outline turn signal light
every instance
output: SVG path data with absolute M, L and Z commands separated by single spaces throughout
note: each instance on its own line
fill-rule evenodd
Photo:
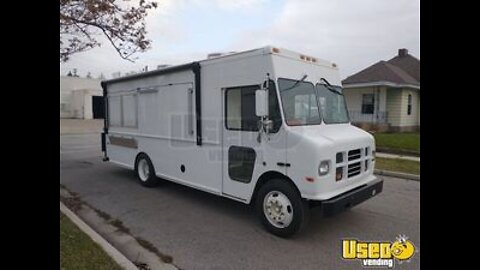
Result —
M 340 181 L 343 177 L 343 167 L 338 167 L 336 170 L 336 181 Z

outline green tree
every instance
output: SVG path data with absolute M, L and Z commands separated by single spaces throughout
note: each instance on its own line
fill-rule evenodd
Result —
M 85 51 L 102 45 L 97 39 L 100 35 L 104 35 L 120 56 L 122 58 L 133 62 L 133 55 L 138 52 L 143 52 L 150 48 L 152 41 L 146 38 L 145 20 L 148 10 L 158 7 L 156 2 L 148 2 L 144 0 L 138 0 L 136 5 L 132 5 L 129 0 L 60 0 L 60 62 L 67 62 L 72 54 Z

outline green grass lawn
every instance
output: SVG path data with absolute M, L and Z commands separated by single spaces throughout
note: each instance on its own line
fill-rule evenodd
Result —
M 122 270 L 122 268 L 111 259 L 98 244 L 92 241 L 90 237 L 84 233 L 73 223 L 66 216 L 61 213 L 60 216 L 60 265 L 62 270 L 88 270 L 92 269 L 101 270 Z
M 400 150 L 408 150 L 413 151 L 420 152 L 420 135 L 417 131 L 416 133 L 375 133 L 374 138 L 375 136 L 376 144 L 377 148 L 386 148 Z
M 375 160 L 376 161 L 375 166 L 376 169 L 392 171 L 406 173 L 419 175 L 420 173 L 420 162 L 415 161 L 398 159 L 382 158 L 377 157 Z

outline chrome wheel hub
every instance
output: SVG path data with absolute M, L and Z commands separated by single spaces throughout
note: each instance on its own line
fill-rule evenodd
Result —
M 264 214 L 268 221 L 274 226 L 278 228 L 284 228 L 289 226 L 293 218 L 293 208 L 287 196 L 282 193 L 278 191 L 271 191 L 266 195 L 264 199 L 263 208 Z
M 143 181 L 147 181 L 150 175 L 149 165 L 145 159 L 141 159 L 138 164 L 138 172 L 139 178 Z

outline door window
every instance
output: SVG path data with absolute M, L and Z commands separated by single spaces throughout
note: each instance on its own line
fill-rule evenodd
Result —
M 246 147 L 234 146 L 230 146 L 228 153 L 228 169 L 229 177 L 233 180 L 239 181 L 244 183 L 248 183 L 251 181 L 253 173 L 256 156 L 256 153 L 254 149 Z
M 226 115 L 225 119 L 226 123 L 226 128 L 229 130 L 256 131 L 258 131 L 258 122 L 260 118 L 256 116 L 255 109 L 255 90 L 259 89 L 259 86 L 248 86 L 242 87 L 230 88 L 226 90 Z

